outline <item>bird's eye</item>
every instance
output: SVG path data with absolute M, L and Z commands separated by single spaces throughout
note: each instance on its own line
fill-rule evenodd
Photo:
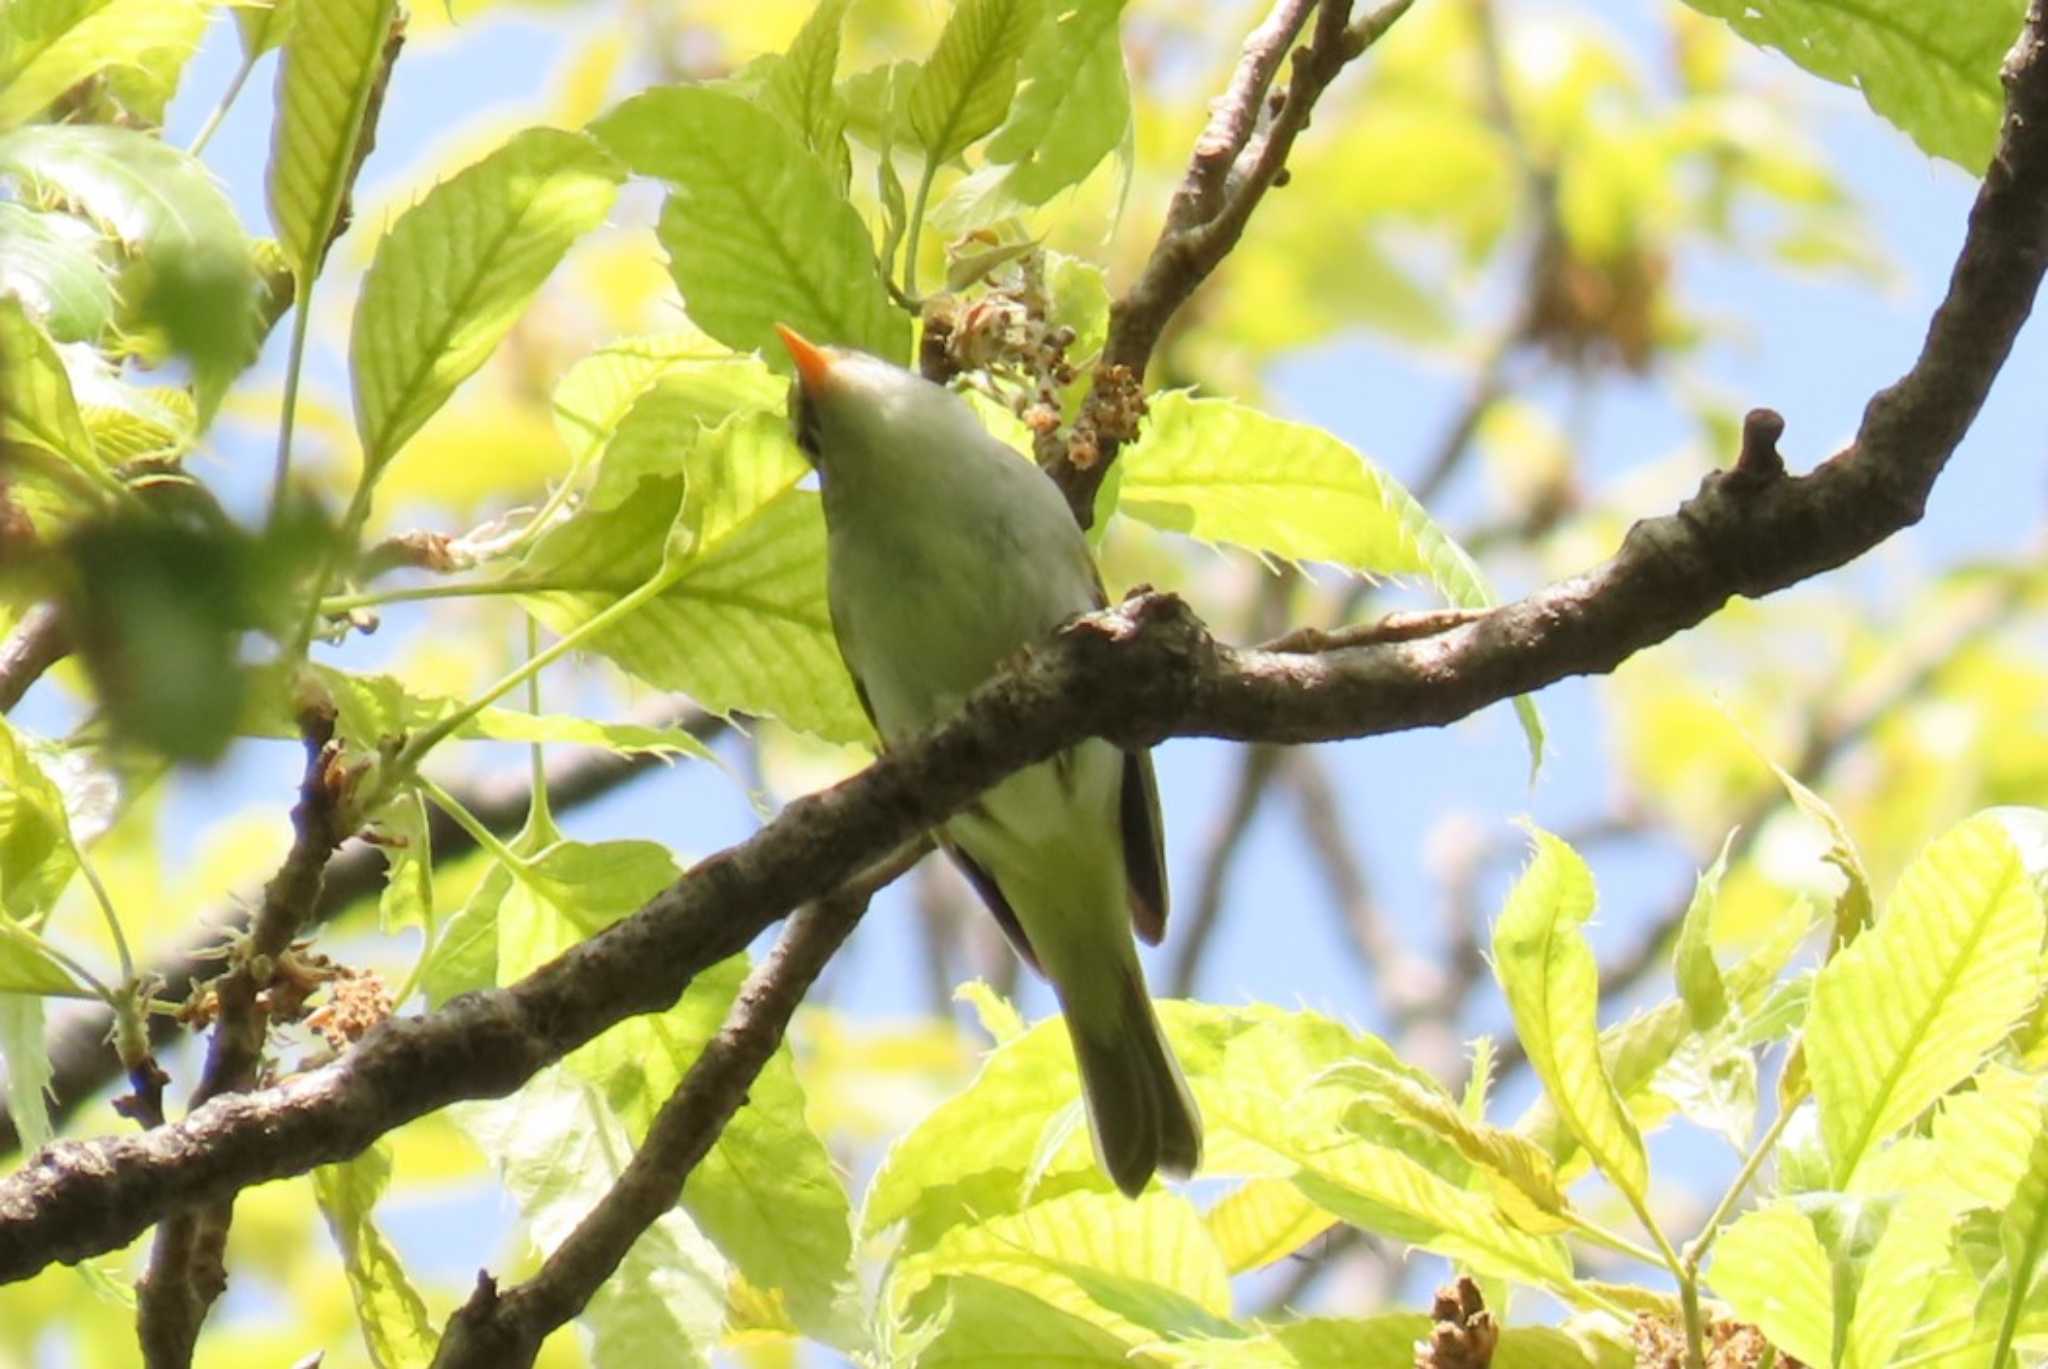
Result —
M 817 412 L 800 382 L 792 382 L 788 404 L 795 442 L 812 464 L 817 465 L 820 455 L 820 427 Z

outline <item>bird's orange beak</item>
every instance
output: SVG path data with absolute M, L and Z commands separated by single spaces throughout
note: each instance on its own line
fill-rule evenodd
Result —
M 833 364 L 829 355 L 794 330 L 782 324 L 775 324 L 776 330 L 793 361 L 800 381 L 806 390 L 815 392 L 824 385 Z

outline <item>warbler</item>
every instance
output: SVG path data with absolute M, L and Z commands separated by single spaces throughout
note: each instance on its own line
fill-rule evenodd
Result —
M 990 435 L 960 395 L 864 352 L 819 346 L 780 328 L 797 373 L 790 404 L 797 442 L 818 471 L 828 535 L 828 600 L 835 637 L 863 707 L 886 748 L 957 713 L 969 694 L 1027 646 L 1045 639 L 1065 621 L 1108 602 L 1083 535 L 1051 479 Z M 1155 945 L 1163 937 L 1168 901 L 1158 791 L 1149 755 L 1092 739 L 1005 779 L 946 822 L 938 840 L 997 919 L 1018 954 L 1052 983 L 1073 1043 L 1097 1155 L 1105 1172 L 1127 1196 L 1140 1194 L 1156 1171 L 1186 1177 L 1200 1165 L 1201 1137 L 1197 1108 L 1147 992 L 1132 933 Z

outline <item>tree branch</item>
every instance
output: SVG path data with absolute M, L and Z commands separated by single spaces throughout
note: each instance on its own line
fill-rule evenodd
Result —
M 10 712 L 37 679 L 71 650 L 69 638 L 63 626 L 59 609 L 53 603 L 35 605 L 23 616 L 0 646 L 0 713 Z
M 66 1014 L 52 1029 L 46 1043 L 52 1064 L 50 1117 L 58 1126 L 119 1075 L 122 1067 L 108 1040 L 113 1018 L 105 1008 L 96 1005 Z M 601 797 L 663 765 L 660 757 L 647 753 L 625 755 L 593 749 L 575 751 L 548 767 L 547 789 L 552 810 L 563 813 Z M 229 898 L 218 912 L 200 919 L 200 928 L 178 949 L 144 972 L 161 981 L 160 996 L 174 1000 L 188 996 L 195 983 L 219 972 L 219 947 L 247 929 L 249 898 Z M 357 901 L 376 893 L 385 883 L 387 862 L 383 849 L 367 843 L 351 843 L 329 861 L 307 926 L 326 922 Z M 459 788 L 457 798 L 490 831 L 501 834 L 515 830 L 526 818 L 533 794 L 524 768 L 517 773 Z M 727 721 L 686 704 L 665 703 L 635 716 L 649 726 L 677 726 L 706 742 L 724 730 Z M 437 865 L 472 853 L 476 841 L 439 808 L 429 807 L 430 859 Z M 183 1024 L 168 1016 L 151 1017 L 152 1045 L 159 1048 L 183 1034 Z M 7 1112 L 0 1108 L 0 1157 L 18 1148 L 20 1139 Z
M 991 783 L 1094 734 L 1131 747 L 1182 734 L 1283 742 L 1330 740 L 1439 724 L 1574 674 L 1598 673 L 1702 620 L 1735 594 L 1760 596 L 1841 564 L 1912 523 L 1999 371 L 2048 267 L 2048 0 L 2032 0 L 2026 28 L 2006 66 L 2009 108 L 1949 289 L 1914 368 L 1871 400 L 1854 443 L 1808 475 L 1755 483 L 1711 475 L 1677 513 L 1637 524 L 1608 563 L 1436 636 L 1311 656 L 1233 649 L 1214 642 L 1176 597 L 1148 593 L 1081 620 L 975 693 L 959 714 L 840 784 L 796 801 L 753 837 L 700 864 L 644 908 L 509 987 L 461 996 L 434 1014 L 384 1023 L 341 1060 L 260 1092 L 218 1098 L 179 1122 L 135 1136 L 57 1143 L 0 1184 L 0 1281 L 116 1248 L 171 1212 L 357 1153 L 392 1127 L 464 1097 L 499 1096 L 617 1021 L 671 1004 L 696 972 L 737 951 L 787 909 L 824 895 L 888 850 L 939 823 Z
M 679 1200 L 687 1178 L 746 1099 L 747 1091 L 782 1039 L 798 1003 L 861 918 L 874 894 L 918 861 L 930 848 L 928 840 L 910 843 L 843 888 L 797 912 L 771 955 L 748 976 L 723 1024 L 652 1121 L 647 1136 L 612 1187 L 527 1282 L 500 1293 L 489 1273 L 481 1274 L 471 1298 L 452 1315 L 434 1361 L 435 1369 L 494 1369 L 530 1365 L 546 1337 L 576 1315 L 614 1273 L 640 1235 Z
M 1137 282 L 1112 306 L 1107 337 L 1091 391 L 1075 427 L 1092 433 L 1094 458 L 1083 465 L 1065 455 L 1048 468 L 1084 528 L 1092 524 L 1094 498 L 1129 428 L 1130 404 L 1167 322 L 1233 249 L 1267 190 L 1284 181 L 1285 164 L 1298 135 L 1307 128 L 1316 102 L 1345 65 L 1359 57 L 1409 8 L 1413 0 L 1391 0 L 1349 27 L 1350 0 L 1278 0 L 1271 12 L 1246 40 L 1240 61 L 1193 150 L 1187 172 L 1171 199 L 1162 231 Z M 1311 44 L 1295 51 L 1289 86 L 1268 98 L 1288 50 L 1314 10 L 1319 11 Z

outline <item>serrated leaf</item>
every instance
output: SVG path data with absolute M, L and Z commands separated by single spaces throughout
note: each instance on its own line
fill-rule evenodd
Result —
M 2042 1097 L 2037 1079 L 1995 1063 L 1976 1075 L 1973 1089 L 1952 1093 L 1943 1099 L 1931 1129 L 1933 1163 L 1942 1178 L 1964 1196 L 1963 1203 L 2003 1211 L 2014 1200 L 2014 1191 L 2032 1164 L 2043 1129 Z
M 16 941 L 4 933 L 14 927 L 5 913 L 0 913 L 0 1066 L 5 1070 L 7 1108 L 23 1156 L 31 1155 L 54 1136 L 48 1110 L 48 1094 L 54 1071 L 45 1039 L 43 1000 L 35 991 L 13 988 L 8 983 L 17 977 Z
M 2005 1259 L 2007 1286 L 2005 1302 L 2000 1314 L 1997 1348 L 1991 1360 L 1992 1369 L 2005 1369 L 2024 1307 L 2036 1287 L 2037 1278 L 2048 1259 L 2048 1117 L 2036 1107 L 2034 1140 L 1999 1222 L 2000 1246 Z
M 1648 1190 L 1648 1167 L 1642 1139 L 1601 1059 L 1597 1024 L 1599 967 L 1579 928 L 1594 911 L 1595 891 L 1591 871 L 1569 846 L 1551 834 L 1531 828 L 1535 855 L 1509 896 L 1492 935 L 1495 970 L 1507 996 L 1519 1038 L 1558 1115 L 1608 1178 L 1640 1204 Z
M 657 229 L 692 322 L 739 351 L 762 351 L 779 371 L 789 365 L 772 329 L 781 322 L 818 342 L 852 346 L 901 363 L 908 358 L 910 321 L 888 298 L 865 227 L 824 166 L 779 118 L 726 90 L 679 86 L 654 89 L 630 100 L 591 126 L 594 135 L 638 173 L 658 177 L 671 186 Z
M 188 358 L 193 366 L 200 415 L 210 418 L 229 382 L 253 361 L 262 338 L 261 285 L 255 251 L 225 193 L 202 163 L 157 138 L 126 128 L 95 125 L 31 125 L 0 136 L 0 173 L 15 178 L 31 203 L 55 203 L 102 228 L 128 261 L 117 287 L 123 329 Z
M 0 10 L 0 128 L 12 127 L 37 114 L 78 83 L 109 68 L 138 68 L 152 55 L 175 70 L 195 50 L 213 7 L 207 0 L 82 0 L 37 4 L 20 0 Z
M 680 402 L 694 405 L 699 422 L 708 428 L 737 413 L 780 411 L 786 400 L 787 387 L 758 357 L 738 355 L 702 335 L 688 332 L 619 339 L 578 360 L 558 383 L 551 399 L 555 427 L 571 455 L 571 471 L 578 471 L 604 447 L 636 400 L 659 381 Z
M 356 170 L 362 126 L 374 94 L 388 76 L 387 47 L 396 7 L 395 0 L 325 0 L 321 3 L 296 3 L 282 47 L 267 187 L 269 209 L 282 248 L 303 294 L 321 267 Z
M 977 979 L 960 984 L 953 993 L 953 1001 L 969 1003 L 980 1025 L 999 1047 L 1023 1034 L 1025 1026 L 1014 1005 L 985 981 Z
M 1812 1365 L 1833 1363 L 1835 1297 L 1829 1258 L 1806 1215 L 1787 1199 L 1747 1212 L 1724 1230 L 1715 1247 L 1707 1278 L 1715 1294 L 1729 1303 L 1739 1319 L 1756 1326 L 1782 1351 Z
M 1042 205 L 1081 180 L 1125 140 L 1131 120 L 1130 98 L 1118 25 L 1125 0 L 1084 0 L 1077 4 L 1057 6 L 1038 27 L 1019 61 L 1018 90 L 1007 116 L 984 150 L 990 167 L 979 175 L 993 175 L 1003 198 L 1026 205 Z
M 17 296 L 55 342 L 96 340 L 115 314 L 116 302 L 108 264 L 100 254 L 100 235 L 84 221 L 58 211 L 42 212 L 11 201 L 0 201 L 0 294 Z
M 1753 1131 L 1758 1099 L 1758 1073 L 1755 1055 L 1728 1032 L 1702 1033 L 1695 1031 L 1684 1038 L 1657 1074 L 1652 1087 L 1669 1099 L 1690 1121 L 1722 1136 L 1739 1153 L 1745 1151 Z
M 920 1369 L 983 1369 L 994 1360 L 1021 1357 L 1027 1363 L 1061 1366 L 1065 1369 L 1128 1369 L 1130 1346 L 1106 1332 L 1009 1285 L 971 1276 L 942 1279 L 927 1288 L 913 1304 L 910 1314 L 919 1321 L 936 1320 L 938 1330 L 911 1360 Z
M 1419 1125 L 1447 1142 L 1481 1173 L 1502 1210 L 1519 1229 L 1538 1235 L 1556 1234 L 1569 1228 L 1569 1201 L 1559 1184 L 1553 1161 L 1546 1151 L 1524 1137 L 1469 1117 L 1449 1096 L 1383 1070 L 1368 1070 L 1361 1092 L 1368 1107 Z
M 1178 390 L 1153 397 L 1144 429 L 1118 460 L 1118 511 L 1165 530 L 1295 561 L 1324 561 L 1368 574 L 1423 575 L 1454 605 L 1472 608 L 1491 606 L 1494 599 L 1479 568 L 1397 481 L 1339 439 L 1313 426 L 1280 420 L 1234 400 L 1203 399 Z M 1515 704 L 1535 763 L 1542 757 L 1542 724 L 1525 698 Z
M 1336 1224 L 1336 1218 L 1310 1201 L 1294 1184 L 1281 1178 L 1252 1178 L 1212 1206 L 1203 1217 L 1231 1275 L 1257 1269 L 1295 1253 Z
M 584 134 L 535 127 L 517 134 L 484 159 L 439 185 L 403 214 L 380 241 L 359 295 L 350 345 L 356 416 L 367 471 L 379 470 L 498 345 L 573 242 L 605 219 L 625 170 Z
M 32 445 L 62 463 L 51 471 L 58 481 L 69 486 L 75 498 L 87 500 L 89 491 L 111 489 L 113 481 L 97 454 L 78 409 L 68 374 L 53 342 L 27 313 L 20 298 L 0 296 L 0 442 Z
M 8 926 L 11 920 L 32 920 L 53 905 L 78 868 L 64 796 L 34 755 L 26 736 L 0 718 L 0 927 Z M 1 985 L 21 984 L 25 992 L 62 992 L 74 986 L 71 974 L 46 965 L 47 953 L 18 942 L 0 946 L 0 955 L 11 968 Z
M 842 25 L 849 0 L 821 0 L 787 49 L 770 69 L 760 95 L 765 106 L 786 120 L 827 168 L 843 191 L 850 179 L 851 164 L 843 133 L 849 115 L 833 81 L 840 50 Z
M 416 789 L 402 794 L 377 817 L 387 863 L 386 883 L 379 899 L 378 932 L 388 935 L 413 926 L 420 927 L 428 945 L 433 942 L 436 926 L 431 835 L 424 796 Z
M 372 1210 L 389 1183 L 391 1167 L 389 1147 L 381 1141 L 348 1162 L 316 1167 L 310 1176 L 317 1202 L 342 1255 L 342 1264 L 369 1356 L 380 1369 L 409 1369 L 430 1364 L 440 1338 L 422 1297 L 407 1274 L 399 1254 L 375 1224 Z
M 245 60 L 253 61 L 282 43 L 290 25 L 298 0 L 242 0 L 234 5 L 233 13 Z
M 1917 1196 L 1897 1198 L 1821 1192 L 1802 1195 L 1794 1204 L 1809 1222 L 1830 1262 L 1832 1291 L 1829 1309 L 1834 1363 L 1845 1369 L 1876 1369 L 1889 1363 L 1906 1329 L 1914 1322 L 1926 1289 L 1948 1254 L 1950 1218 L 1940 1204 Z
M 1134 1346 L 1182 1331 L 1207 1331 L 1229 1312 L 1228 1271 L 1193 1206 L 1177 1194 L 1155 1189 L 1135 1201 L 1097 1191 L 1072 1192 L 984 1222 L 954 1227 L 933 1246 L 899 1261 L 892 1272 L 889 1296 L 900 1305 L 937 1277 L 967 1275 L 1013 1286 Z
M 1711 932 L 1719 890 L 1735 836 L 1731 831 L 1712 865 L 1700 875 L 1674 942 L 1674 974 L 1681 1000 L 1685 1002 L 1694 1029 L 1703 1030 L 1717 1025 L 1728 1011 L 1727 993 L 1713 950 Z
M 530 611 L 559 633 L 572 628 L 661 573 L 676 577 L 652 603 L 588 643 L 652 685 L 687 694 L 711 711 L 763 713 L 833 741 L 865 741 L 870 735 L 837 651 L 825 598 L 824 525 L 816 494 L 795 487 L 808 468 L 779 415 L 745 414 L 705 433 L 696 399 L 658 385 L 638 400 L 608 446 L 590 497 L 576 516 L 539 538 L 512 578 L 562 587 L 522 596 Z
M 1999 75 L 2001 61 L 2020 29 L 2025 0 L 1977 0 L 1961 5 L 1930 5 L 1921 0 L 1868 0 L 1852 5 L 1835 0 L 1687 0 L 1695 9 L 1724 20 L 1747 41 L 1778 50 L 1814 74 L 1861 91 L 1872 110 L 1907 132 L 1922 149 L 1980 174 L 1989 160 L 2004 104 Z
M 1043 14 L 1039 0 L 958 0 L 932 54 L 920 68 L 909 94 L 908 119 L 929 163 L 946 163 L 1003 122 L 1016 90 L 1020 59 Z
M 1837 1187 L 1844 1186 L 1870 1150 L 1971 1073 L 2038 993 L 2040 950 L 2044 934 L 2042 902 L 1998 819 L 1983 814 L 1952 829 L 1929 846 L 1902 874 L 1883 917 L 1824 966 L 1816 977 L 1806 1030 L 1806 1056 Z

